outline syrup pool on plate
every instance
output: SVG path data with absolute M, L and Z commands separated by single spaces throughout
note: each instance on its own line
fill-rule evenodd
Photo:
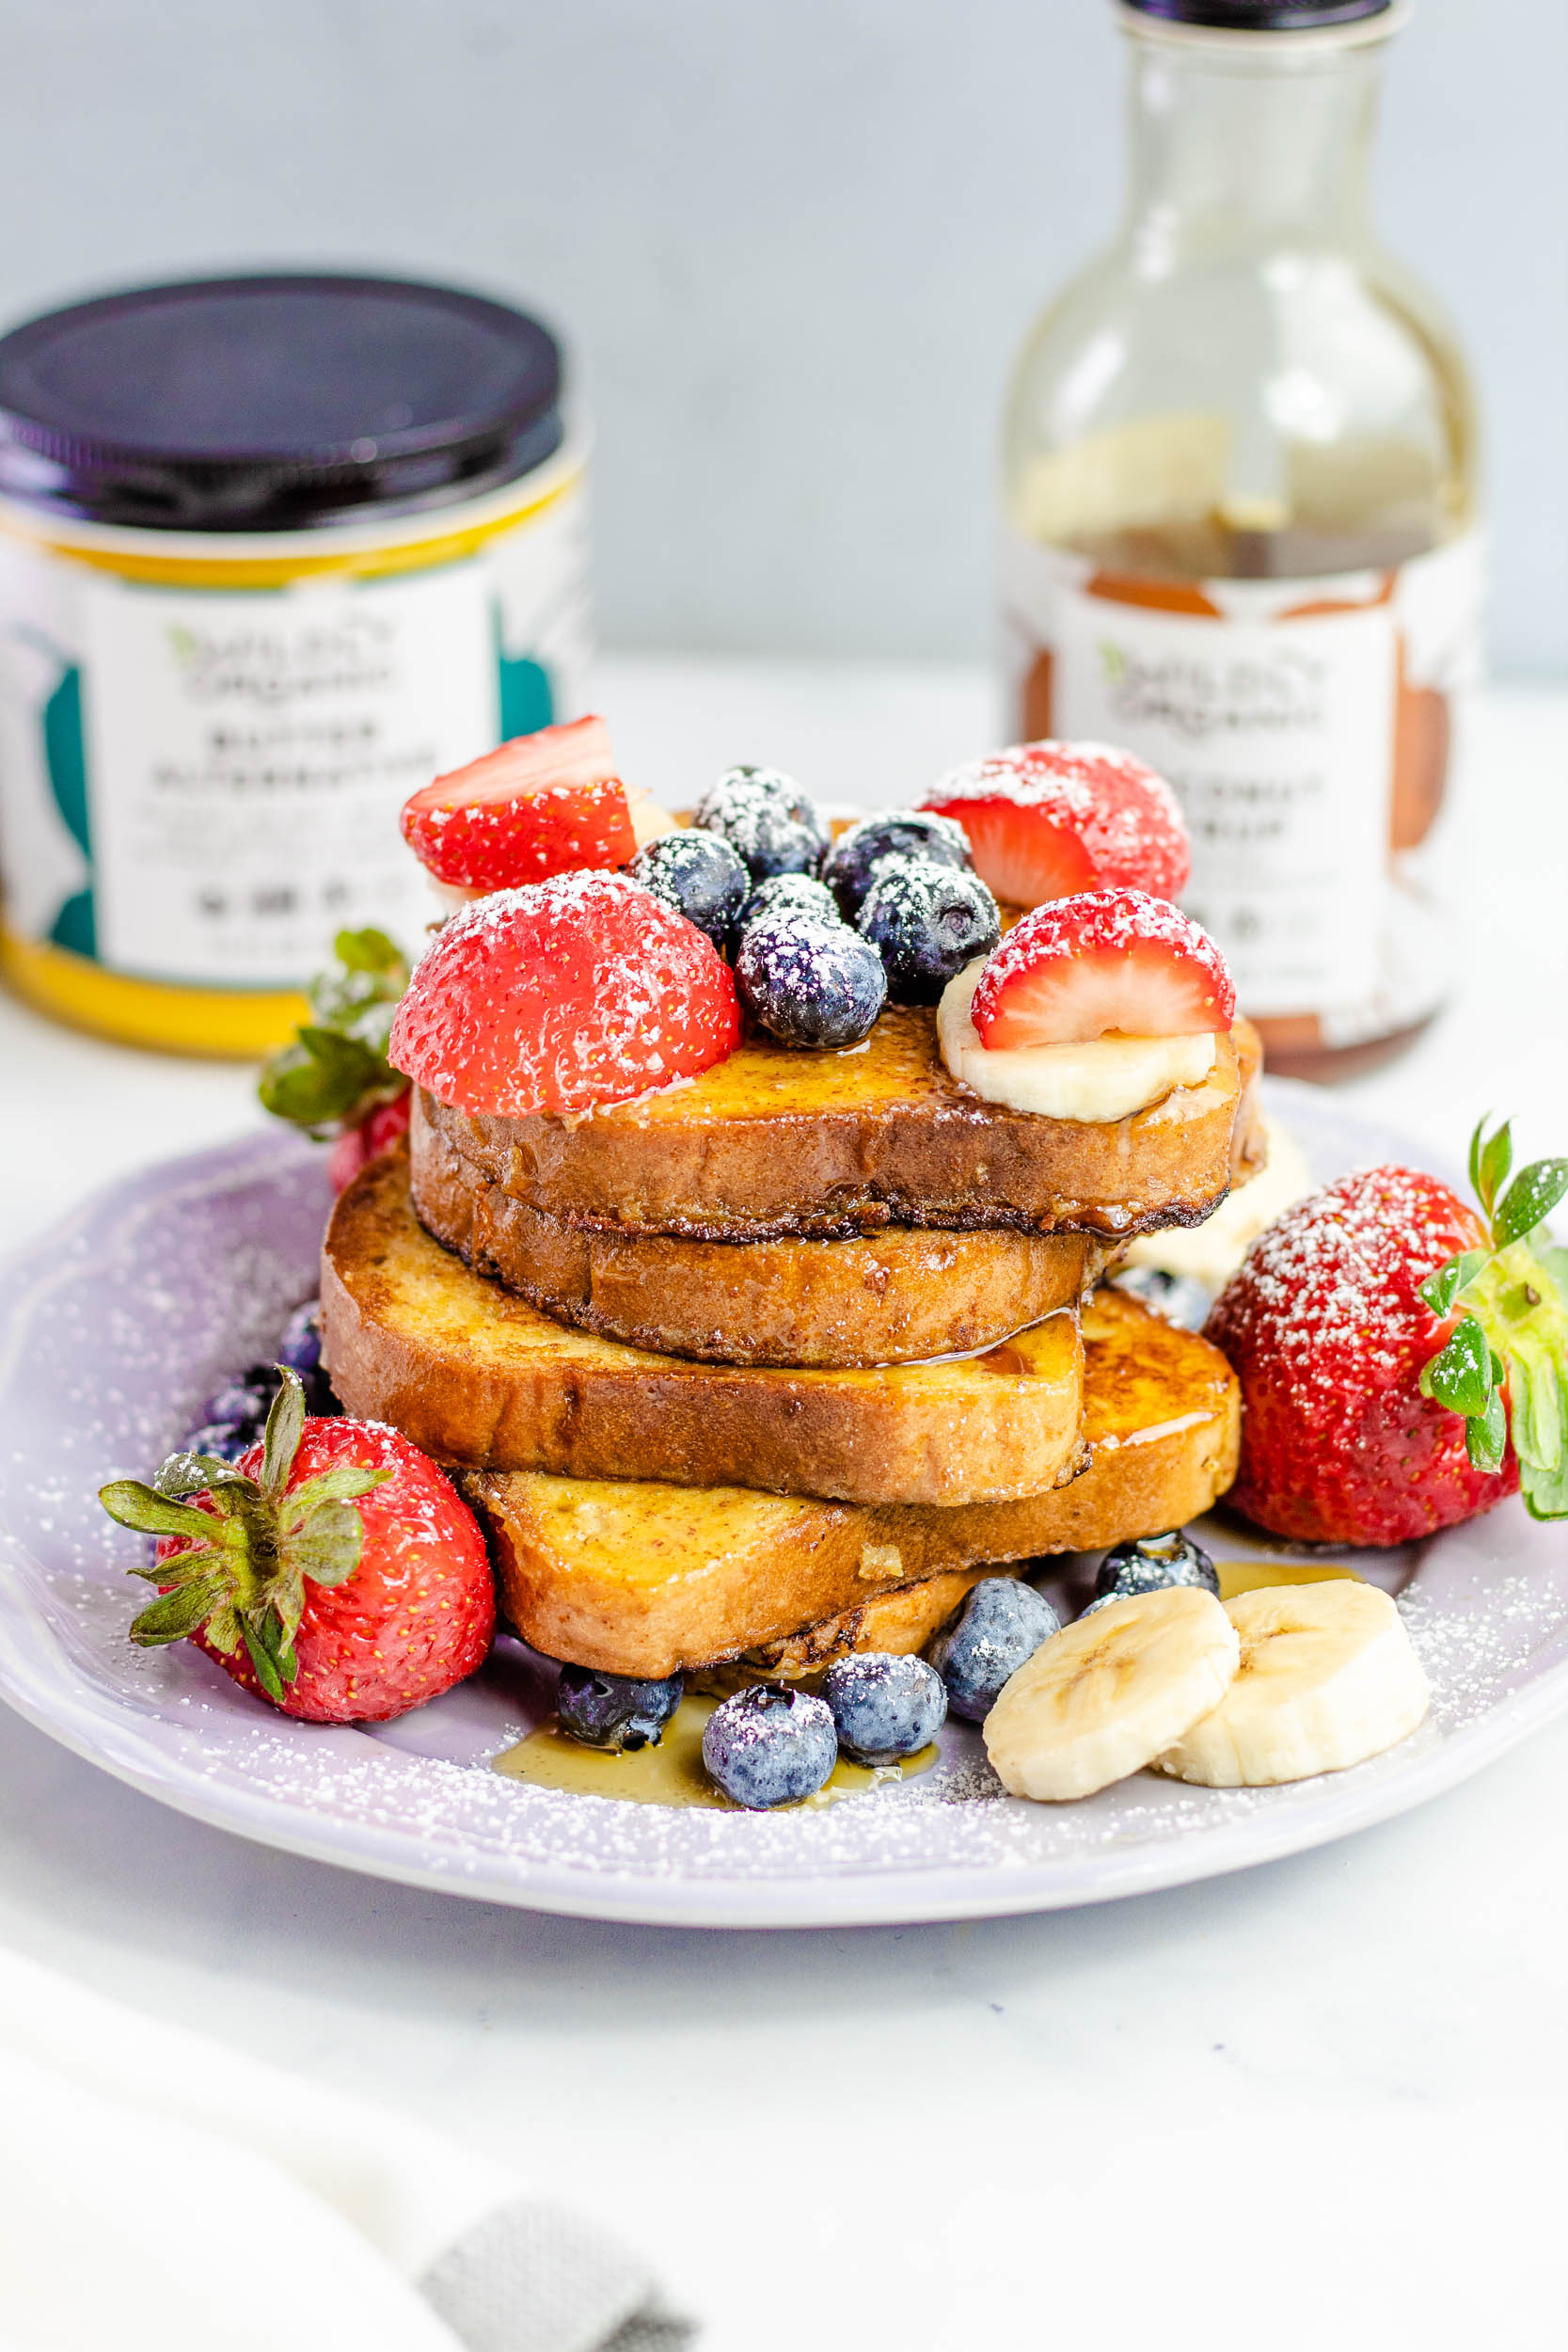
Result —
M 690 1694 L 683 1698 L 659 1744 L 620 1755 L 588 1746 L 562 1734 L 553 1720 L 493 1758 L 493 1770 L 534 1786 L 642 1804 L 738 1810 L 707 1775 L 701 1756 L 703 1731 L 719 1699 Z M 841 1756 L 825 1786 L 803 1803 L 805 1807 L 822 1807 L 890 1779 L 911 1777 L 928 1771 L 939 1757 L 934 1743 L 895 1765 L 871 1767 L 857 1764 Z

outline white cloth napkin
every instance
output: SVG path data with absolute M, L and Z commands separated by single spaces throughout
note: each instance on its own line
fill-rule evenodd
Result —
M 691 2324 L 666 2312 L 647 2266 L 597 2226 L 534 2195 L 524 2178 L 382 2109 L 273 2068 L 90 1994 L 20 1956 L 0 1951 L 0 2352 L 81 2352 L 100 2343 L 125 2352 L 294 2352 L 305 2343 L 350 2352 L 677 2352 L 693 2339 Z

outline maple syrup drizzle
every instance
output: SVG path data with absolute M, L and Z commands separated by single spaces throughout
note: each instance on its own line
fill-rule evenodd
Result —
M 1220 1581 L 1220 1597 L 1224 1601 L 1252 1590 L 1344 1580 L 1363 1581 L 1355 1570 L 1340 1563 L 1275 1561 L 1237 1558 L 1213 1560 Z
M 621 1755 L 590 1747 L 563 1734 L 552 1720 L 492 1759 L 493 1769 L 532 1786 L 614 1798 L 632 1803 L 738 1810 L 709 1778 L 701 1760 L 701 1736 L 718 1699 L 690 1695 L 682 1699 L 658 1745 Z M 915 1776 L 932 1768 L 939 1754 L 933 1743 L 897 1764 L 882 1767 L 863 1767 L 841 1756 L 824 1787 L 793 1810 L 819 1809 L 887 1780 Z

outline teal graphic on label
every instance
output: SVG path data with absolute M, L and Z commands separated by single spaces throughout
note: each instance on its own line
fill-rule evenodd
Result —
M 548 727 L 555 718 L 549 675 L 541 663 L 530 656 L 510 657 L 504 649 L 499 607 L 492 605 L 492 623 L 498 675 L 499 733 L 501 742 Z
M 89 824 L 86 755 L 82 718 L 81 671 L 74 663 L 65 667 L 58 683 L 42 707 L 41 723 L 45 767 L 55 803 L 66 826 L 91 866 L 92 853 Z M 48 933 L 52 944 L 89 959 L 97 959 L 97 939 L 93 892 L 90 884 L 63 901 Z
M 90 877 L 93 862 L 80 665 L 40 631 L 24 626 L 14 630 L 14 639 L 41 656 L 55 673 L 55 683 L 37 708 L 42 771 L 60 819 L 89 868 L 89 882 L 58 903 L 45 934 L 50 943 L 93 961 L 98 953 L 96 908 Z

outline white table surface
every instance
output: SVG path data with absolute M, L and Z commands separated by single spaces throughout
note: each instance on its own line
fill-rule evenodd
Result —
M 1306 2148 L 1340 2147 L 1346 2181 L 1383 2130 L 1423 2114 L 1447 2146 L 1454 2103 L 1568 2099 L 1567 1720 L 1418 1814 L 1318 1852 L 1190 1889 L 1069 1915 L 890 1931 L 722 1937 L 556 1920 L 401 1889 L 276 1854 L 188 1821 L 109 1780 L 0 1709 L 0 1938 L 87 1983 L 394 2104 L 512 2159 L 647 2245 L 680 2299 L 708 2319 L 708 2352 L 768 2352 L 772 2345 L 1005 2344 L 1037 2341 L 1053 2197 L 1099 2166 L 1132 2226 L 1140 2204 L 1187 2199 L 1211 2217 Z M 1494 693 L 1479 712 L 1449 864 L 1464 887 L 1464 979 L 1451 1009 L 1402 1065 L 1342 1091 L 1452 1160 L 1479 1112 L 1513 1110 L 1526 1153 L 1568 1150 L 1568 694 Z M 605 664 L 600 697 L 632 775 L 678 799 L 734 758 L 776 760 L 826 796 L 893 802 L 994 736 L 988 682 L 972 672 L 624 660 Z M 124 1052 L 50 1025 L 1 996 L 0 1237 L 21 1242 L 121 1170 L 227 1136 L 258 1120 L 248 1070 Z M 1459 2296 L 1419 2332 L 1423 2344 L 1465 2341 Z M 1002 2217 L 1022 2235 L 983 2264 Z M 1172 2150 L 1194 2152 L 1195 2178 L 1171 2177 Z M 852 2155 L 851 2115 L 861 2115 L 872 2153 Z

